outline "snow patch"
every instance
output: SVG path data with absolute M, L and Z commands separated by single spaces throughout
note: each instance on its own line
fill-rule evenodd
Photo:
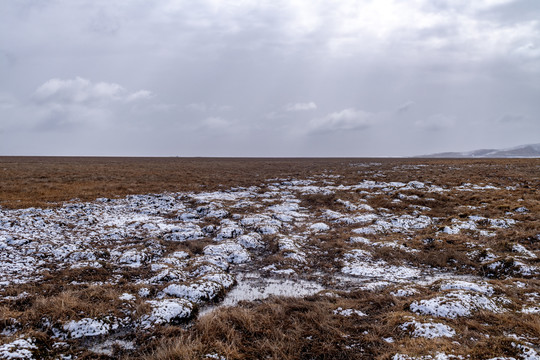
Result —
M 427 300 L 414 301 L 410 306 L 411 311 L 419 314 L 428 315 L 439 317 L 453 318 L 470 316 L 474 311 L 485 310 L 499 313 L 504 310 L 493 300 L 481 294 L 468 292 L 462 290 L 458 290 Z
M 449 281 L 446 281 L 441 284 L 440 287 L 441 290 L 465 290 L 472 291 L 484 294 L 489 296 L 494 293 L 493 287 L 490 286 L 486 283 L 474 283 L 465 281 L 457 280 L 453 280 Z
M 361 311 L 354 309 L 343 309 L 340 307 L 339 307 L 333 311 L 333 314 L 335 314 L 347 317 L 354 315 L 361 317 L 367 316 L 367 314 L 366 314 Z
M 152 300 L 147 302 L 152 306 L 152 311 L 150 315 L 146 315 L 141 318 L 141 323 L 143 328 L 147 328 L 154 324 L 173 323 L 187 319 L 191 317 L 194 307 L 190 301 L 183 299 L 164 299 L 160 300 Z
M 430 339 L 441 337 L 452 337 L 456 334 L 455 330 L 447 325 L 439 323 L 423 323 L 413 320 L 400 325 L 401 330 L 408 330 L 413 329 L 412 333 L 413 337 L 422 337 Z
M 3 359 L 33 359 L 33 355 L 32 350 L 37 349 L 32 339 L 19 339 L 7 344 L 0 345 L 0 357 Z
M 78 321 L 71 321 L 63 326 L 63 329 L 69 333 L 72 338 L 78 338 L 90 336 L 94 336 L 103 335 L 109 333 L 111 328 L 110 324 L 103 322 L 104 321 L 88 318 L 84 318 Z
M 215 245 L 207 245 L 203 250 L 204 255 L 216 255 L 224 257 L 229 263 L 239 264 L 244 263 L 250 260 L 250 256 L 248 252 L 239 244 L 232 242 L 225 242 Z
M 328 231 L 330 228 L 327 224 L 319 222 L 320 223 L 315 223 L 313 224 L 309 227 L 311 231 L 318 232 Z

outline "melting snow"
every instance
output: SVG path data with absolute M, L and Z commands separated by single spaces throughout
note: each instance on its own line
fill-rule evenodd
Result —
M 441 317 L 452 318 L 470 316 L 473 311 L 486 310 L 494 312 L 503 312 L 502 308 L 498 306 L 495 301 L 481 294 L 473 293 L 460 290 L 427 300 L 414 301 L 410 306 L 411 310 L 416 313 Z
M 390 293 L 392 296 L 401 297 L 407 297 L 412 296 L 418 293 L 418 291 L 414 289 L 410 288 L 412 289 L 399 289 L 395 291 Z
M 99 199 L 91 203 L 70 203 L 54 209 L 35 209 L 9 210 L 0 208 L 0 285 L 18 284 L 39 280 L 42 273 L 68 268 L 103 268 L 104 264 L 123 271 L 140 268 L 153 271 L 147 278 L 139 279 L 137 284 L 146 286 L 135 293 L 151 306 L 150 314 L 141 316 L 137 323 L 144 329 L 159 324 L 182 322 L 192 317 L 195 307 L 225 295 L 222 305 L 235 305 L 238 301 L 263 299 L 269 296 L 306 296 L 325 289 L 320 284 L 297 279 L 263 278 L 249 274 L 238 274 L 238 286 L 234 287 L 235 278 L 227 272 L 251 266 L 252 259 L 262 255 L 266 245 L 261 235 L 270 235 L 276 240 L 282 255 L 287 259 L 284 268 L 282 263 L 272 264 L 262 269 L 272 271 L 272 276 L 295 277 L 297 271 L 312 264 L 311 244 L 308 240 L 314 233 L 327 231 L 338 226 L 356 224 L 355 234 L 410 234 L 430 227 L 439 220 L 420 214 L 430 209 L 412 204 L 415 210 L 408 214 L 396 215 L 383 208 L 374 209 L 366 203 L 369 196 L 389 194 L 405 201 L 427 200 L 417 195 L 418 191 L 443 193 L 451 190 L 417 181 L 405 182 L 379 182 L 367 180 L 355 185 L 336 185 L 326 181 L 319 187 L 314 180 L 287 180 L 271 184 L 266 192 L 257 187 L 202 193 L 131 195 L 123 199 Z M 410 306 L 411 311 L 421 314 L 451 318 L 468 315 L 477 310 L 502 311 L 498 299 L 490 298 L 494 291 L 488 284 L 462 281 L 445 281 L 440 283 L 443 295 L 426 300 L 415 301 Z M 407 282 L 423 275 L 419 268 L 393 265 L 374 258 L 369 251 L 354 249 L 335 261 L 341 264 L 341 272 L 364 282 L 363 288 L 374 289 L 397 282 Z M 299 194 L 331 194 L 340 191 L 352 191 L 364 197 L 353 202 L 337 200 L 342 212 L 323 210 L 321 217 L 300 206 Z M 73 339 L 108 334 L 118 328 L 120 320 L 84 318 L 64 324 L 63 328 Z M 479 231 L 482 235 L 492 234 L 479 228 L 507 228 L 517 223 L 511 219 L 487 219 L 476 215 L 464 220 L 454 220 L 444 231 L 455 234 L 462 230 Z M 411 321 L 402 325 L 413 332 L 413 336 L 433 337 L 452 336 L 454 330 L 443 324 Z M 5 355 L 10 352 L 31 358 L 31 350 L 36 349 L 32 340 L 20 340 L 0 346 L 0 356 L 17 359 L 17 355 Z M 374 241 L 359 236 L 350 238 L 349 244 L 359 243 L 363 246 L 390 247 L 404 251 L 419 251 L 405 246 L 403 241 Z M 172 251 L 165 241 L 183 242 L 205 238 L 206 245 L 202 252 Z M 94 351 L 107 355 L 117 343 L 111 340 L 95 346 Z M 513 265 L 524 274 L 536 274 L 537 268 L 516 260 Z M 343 316 L 367 316 L 359 310 L 337 308 L 333 313 Z M 512 250 L 528 259 L 537 255 L 516 243 Z M 466 191 L 490 190 L 496 187 L 465 184 L 458 189 Z M 417 292 L 406 287 L 391 293 L 395 296 L 411 296 Z M 438 354 L 417 359 L 458 359 L 453 355 Z M 248 214 L 228 212 L 234 208 L 241 209 L 247 206 L 256 209 Z M 136 300 L 135 294 L 123 293 L 119 299 L 127 302 Z M 523 307 L 523 313 L 537 313 L 537 307 Z M 407 355 L 395 354 L 394 359 L 413 359 Z M 175 243 L 172 248 L 185 246 Z
M 115 347 L 117 347 L 126 350 L 135 350 L 135 345 L 134 341 L 116 340 L 107 340 L 107 341 L 92 346 L 90 349 L 94 353 L 102 355 L 113 356 Z
M 360 317 L 367 316 L 367 314 L 366 314 L 361 311 L 353 309 L 343 309 L 340 307 L 337 308 L 337 309 L 333 311 L 333 314 L 349 317 L 353 315 L 360 316 Z
M 250 256 L 248 252 L 240 244 L 233 242 L 224 242 L 217 245 L 209 245 L 205 247 L 203 251 L 205 255 L 219 255 L 224 257 L 228 262 L 236 264 L 244 263 L 250 260 Z
M 191 317 L 194 307 L 190 301 L 183 299 L 164 299 L 160 300 L 152 300 L 147 302 L 152 306 L 152 311 L 150 315 L 146 315 L 141 318 L 141 324 L 143 328 L 147 328 L 151 326 L 151 324 L 159 324 L 168 323 L 185 320 Z
M 370 253 L 366 251 L 358 249 L 356 249 L 349 252 L 344 255 L 344 265 L 341 269 L 342 273 L 356 276 L 381 278 L 385 280 L 394 281 L 402 281 L 418 277 L 421 273 L 421 270 L 403 266 L 390 265 L 382 260 L 373 261 Z
M 64 330 L 70 334 L 72 338 L 78 338 L 90 336 L 94 336 L 107 334 L 111 329 L 110 324 L 103 322 L 104 321 L 89 318 L 85 318 L 78 321 L 71 321 L 63 326 Z
M 402 354 L 395 354 L 392 358 L 392 360 L 460 360 L 465 359 L 461 356 L 451 355 L 444 354 L 446 353 L 441 353 L 439 352 L 433 356 L 431 355 L 412 357 L 408 355 Z
M 449 281 L 445 281 L 441 284 L 440 289 L 443 290 L 467 290 L 481 293 L 487 295 L 492 295 L 494 291 L 493 288 L 486 283 L 474 283 L 458 280 L 453 280 Z
M 136 297 L 134 295 L 127 293 L 123 293 L 119 298 L 120 300 L 129 301 L 136 300 Z
M 310 226 L 310 230 L 314 231 L 315 232 L 321 232 L 329 230 L 330 228 L 327 224 L 323 223 L 315 223 Z
M 413 320 L 400 325 L 401 330 L 409 330 L 411 327 L 413 330 L 412 335 L 415 337 L 433 338 L 442 337 L 452 337 L 456 334 L 455 330 L 447 325 L 439 323 L 433 323 L 429 322 L 427 323 L 423 323 Z
M 9 343 L 0 346 L 0 357 L 3 359 L 33 359 L 33 355 L 32 350 L 37 349 L 32 339 L 19 339 Z

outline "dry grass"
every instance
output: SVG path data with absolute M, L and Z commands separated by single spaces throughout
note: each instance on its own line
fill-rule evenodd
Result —
M 262 303 L 248 303 L 243 307 L 223 308 L 199 319 L 192 328 L 173 341 L 169 340 L 148 357 L 148 359 L 200 359 L 206 354 L 217 353 L 229 359 L 252 359 L 256 358 L 279 359 L 340 359 L 373 358 L 384 346 L 379 338 L 366 337 L 366 341 L 362 346 L 364 355 L 359 354 L 359 349 L 349 346 L 360 341 L 361 333 L 371 328 L 370 322 L 359 317 L 349 318 L 334 314 L 333 310 L 339 306 L 350 306 L 351 301 L 337 301 L 332 299 L 313 297 L 305 299 L 275 299 Z M 350 336 L 351 332 L 357 333 L 354 337 Z
M 303 299 L 287 298 L 273 298 L 263 302 L 245 303 L 235 308 L 221 308 L 199 319 L 194 325 L 171 338 L 164 339 L 144 358 L 148 360 L 183 359 L 188 360 L 205 358 L 209 353 L 231 359 L 390 359 L 392 354 L 399 353 L 420 356 L 442 352 L 459 355 L 469 355 L 473 359 L 485 359 L 503 355 L 519 357 L 519 353 L 504 333 L 518 333 L 536 340 L 540 335 L 540 322 L 537 316 L 520 316 L 510 313 L 479 312 L 471 317 L 452 320 L 436 319 L 440 323 L 445 323 L 456 330 L 456 337 L 431 339 L 412 337 L 399 326 L 412 318 L 407 309 L 412 300 L 424 298 L 432 293 L 424 288 L 417 296 L 410 298 L 396 298 L 389 294 L 389 290 L 378 292 L 360 291 L 349 293 L 342 293 L 340 297 L 334 298 L 315 296 Z M 359 310 L 369 315 L 364 317 L 354 316 L 343 316 L 334 312 L 338 308 Z M 415 316 L 417 321 L 433 322 L 431 317 Z M 394 339 L 390 342 L 383 339 Z
M 72 199 L 91 200 L 101 197 L 115 198 L 129 194 L 223 190 L 232 187 L 261 186 L 262 193 L 267 179 L 309 179 L 321 174 L 340 175 L 335 184 L 357 184 L 365 180 L 406 182 L 415 180 L 448 188 L 466 184 L 491 184 L 501 189 L 488 192 L 456 191 L 429 194 L 415 190 L 402 191 L 403 195 L 419 197 L 398 202 L 398 192 L 387 192 L 367 197 L 360 192 L 338 192 L 330 195 L 300 195 L 301 205 L 318 216 L 327 208 L 346 214 L 348 210 L 337 199 L 358 203 L 364 198 L 371 207 L 389 209 L 395 217 L 411 213 L 410 205 L 430 207 L 418 213 L 438 219 L 434 225 L 413 234 L 393 233 L 366 235 L 372 242 L 396 242 L 421 252 L 412 253 L 401 249 L 350 243 L 349 238 L 356 225 L 341 223 L 328 232 L 307 235 L 304 252 L 317 251 L 306 266 L 324 273 L 331 273 L 340 268 L 339 259 L 352 248 L 369 249 L 374 258 L 398 265 L 403 264 L 485 277 L 515 305 L 509 312 L 498 314 L 481 312 L 467 319 L 444 320 L 459 333 L 455 338 L 430 340 L 412 337 L 399 327 L 411 313 L 408 308 L 412 301 L 429 298 L 437 293 L 433 288 L 418 287 L 419 292 L 412 297 L 398 298 L 391 295 L 392 287 L 379 291 L 353 291 L 338 293 L 337 297 L 314 296 L 302 299 L 278 298 L 242 304 L 233 308 L 221 308 L 185 326 L 159 326 L 150 332 L 138 331 L 131 337 L 140 348 L 136 354 L 119 350 L 114 354 L 116 358 L 177 359 L 199 359 L 208 354 L 218 354 L 228 359 L 388 359 L 397 352 L 413 355 L 433 354 L 437 351 L 470 355 L 472 359 L 519 355 L 504 333 L 516 333 L 532 339 L 540 339 L 540 320 L 537 314 L 523 314 L 519 312 L 522 305 L 532 305 L 525 301 L 526 291 L 513 285 L 518 279 L 530 289 L 540 289 L 539 281 L 520 275 L 514 263 L 518 256 L 513 250 L 514 244 L 521 244 L 533 251 L 540 251 L 540 159 L 484 160 L 390 159 L 196 159 L 174 158 L 4 158 L 0 160 L 0 206 L 5 208 L 50 207 Z M 2 295 L 15 297 L 24 292 L 30 295 L 0 303 L 0 332 L 13 324 L 7 319 L 16 319 L 25 326 L 24 331 L 50 353 L 37 354 L 42 358 L 55 358 L 50 336 L 51 326 L 42 322 L 45 317 L 54 323 L 86 317 L 125 316 L 127 309 L 134 320 L 150 310 L 142 298 L 129 306 L 117 299 L 123 292 L 138 293 L 137 280 L 149 277 L 150 269 L 117 269 L 107 264 L 107 249 L 104 245 L 101 261 L 102 268 L 58 269 L 45 274 L 39 282 L 2 288 Z M 522 205 L 530 212 L 512 215 L 518 222 L 509 229 L 495 229 L 492 238 L 466 231 L 452 235 L 439 232 L 455 220 L 465 220 L 473 214 L 499 220 Z M 285 267 L 290 265 L 274 235 L 264 235 L 262 241 L 266 246 L 253 268 L 275 264 Z M 204 247 L 213 242 L 208 238 L 178 243 L 156 239 L 167 253 L 183 250 L 194 256 L 202 253 Z M 493 269 L 477 260 L 487 254 L 487 247 L 503 261 L 503 266 Z M 99 358 L 80 342 L 69 340 L 79 358 Z M 346 317 L 333 313 L 337 307 L 357 309 L 366 313 L 367 317 Z M 93 286 L 76 284 L 107 282 L 113 273 L 119 277 L 117 285 Z M 474 257 L 471 242 L 484 248 Z M 248 207 L 234 212 L 249 214 L 257 209 Z M 141 247 L 146 245 L 138 239 L 126 239 Z M 539 265 L 540 260 L 528 259 L 527 264 Z M 480 223 L 479 228 L 489 230 L 488 224 Z M 518 185 L 516 192 L 505 187 Z M 149 286 L 153 296 L 159 290 Z M 202 226 L 218 223 L 207 220 Z M 390 337 L 394 339 L 393 343 L 382 340 Z M 179 214 L 167 214 L 173 220 Z
M 253 159 L 215 158 L 122 158 L 38 157 L 0 157 L 0 205 L 9 208 L 20 208 L 34 206 L 50 206 L 54 203 L 73 199 L 90 200 L 100 197 L 117 197 L 129 194 L 156 193 L 167 191 L 189 191 L 212 190 L 238 186 L 260 185 L 264 180 L 272 178 L 284 178 L 305 179 L 317 173 L 340 174 L 339 183 L 354 183 L 365 179 L 406 182 L 415 180 L 455 186 L 465 183 L 489 183 L 503 186 L 521 183 L 526 190 L 524 197 L 535 197 L 539 185 L 540 159 L 470 160 L 404 159 Z M 377 172 L 386 174 L 384 178 L 374 176 Z M 416 165 L 430 165 L 415 170 Z M 359 164 L 368 164 L 368 167 L 354 167 Z M 466 199 L 460 198 L 458 202 Z

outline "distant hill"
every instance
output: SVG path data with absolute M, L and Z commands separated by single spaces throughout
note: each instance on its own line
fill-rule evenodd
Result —
M 540 143 L 538 144 L 530 144 L 504 149 L 482 149 L 465 152 L 449 152 L 439 153 L 419 156 L 417 157 L 436 158 L 533 158 L 540 157 Z

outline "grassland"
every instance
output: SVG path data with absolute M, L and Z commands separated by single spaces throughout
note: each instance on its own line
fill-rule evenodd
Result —
M 539 359 L 540 349 L 540 159 L 316 159 L 72 158 L 4 157 L 0 159 L 0 273 L 0 359 L 21 353 L 28 358 L 221 359 Z M 254 297 L 223 308 L 218 305 L 242 286 L 245 273 L 253 277 L 246 283 L 254 288 L 264 288 L 269 280 L 297 284 L 299 294 L 304 281 L 321 289 L 302 296 Z

